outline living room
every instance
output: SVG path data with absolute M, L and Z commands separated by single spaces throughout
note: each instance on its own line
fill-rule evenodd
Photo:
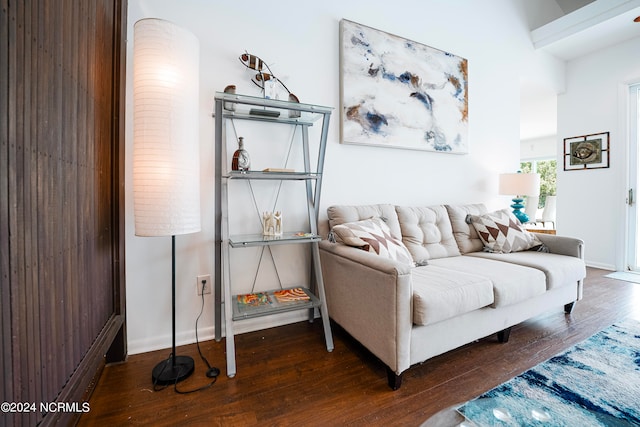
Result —
M 321 221 L 326 219 L 325 208 L 331 205 L 384 203 L 422 205 L 484 201 L 491 210 L 508 206 L 510 197 L 497 195 L 498 174 L 518 170 L 521 153 L 521 96 L 525 91 L 557 95 L 556 129 L 543 137 L 555 140 L 555 157 L 558 161 L 557 184 L 558 203 L 556 233 L 585 240 L 585 260 L 588 266 L 615 271 L 624 270 L 627 170 L 624 111 L 620 98 L 621 87 L 640 79 L 640 64 L 637 60 L 637 37 L 590 51 L 556 49 L 563 39 L 538 50 L 532 45 L 532 30 L 550 22 L 564 14 L 557 2 L 532 2 L 450 3 L 405 5 L 400 9 L 385 4 L 330 2 L 299 7 L 286 3 L 264 6 L 196 2 L 188 7 L 178 7 L 171 2 L 131 2 L 128 17 L 128 33 L 132 35 L 134 22 L 149 17 L 167 19 L 193 32 L 200 42 L 200 148 L 201 162 L 202 232 L 178 238 L 178 343 L 185 344 L 195 342 L 194 325 L 201 301 L 194 296 L 194 277 L 213 272 L 212 238 L 214 230 L 213 181 L 214 135 L 213 94 L 232 84 L 236 86 L 236 93 L 257 96 L 262 93 L 251 81 L 253 74 L 238 59 L 243 52 L 258 55 L 301 101 L 335 108 L 329 129 L 320 212 Z M 469 66 L 469 153 L 460 155 L 341 144 L 339 25 L 343 18 L 466 58 Z M 153 240 L 133 236 L 132 192 L 128 190 L 127 272 L 128 334 L 130 354 L 166 348 L 170 327 L 166 311 L 154 309 L 169 304 L 168 290 L 157 286 L 166 280 L 169 249 Z M 610 132 L 611 150 L 608 168 L 588 171 L 565 171 L 564 138 Z M 244 321 L 236 330 L 238 334 L 305 320 L 303 313 L 292 313 L 274 318 Z M 199 338 L 213 338 L 213 313 L 206 309 L 200 321 Z M 132 77 L 132 45 L 130 36 L 128 46 L 128 82 Z M 246 266 L 241 260 L 232 274 L 242 274 Z M 210 308 L 213 296 L 206 295 L 205 306 Z M 131 133 L 131 115 L 126 122 Z
M 620 111 L 619 86 L 640 76 L 640 65 L 635 59 L 637 39 L 628 40 L 567 62 L 532 46 L 530 29 L 546 24 L 561 12 L 548 1 L 545 8 L 525 2 L 492 2 L 488 5 L 464 4 L 469 12 L 459 15 L 457 3 L 414 6 L 426 13 L 408 14 L 386 6 L 374 7 L 339 2 L 293 8 L 287 4 L 249 9 L 243 4 L 213 4 L 198 1 L 189 7 L 178 7 L 172 2 L 130 2 L 128 18 L 128 82 L 132 79 L 133 23 L 145 17 L 165 18 L 193 32 L 200 41 L 200 133 L 202 232 L 177 238 L 177 284 L 177 331 L 178 343 L 194 342 L 193 326 L 200 304 L 194 289 L 196 275 L 212 273 L 213 199 L 213 94 L 231 84 L 237 85 L 237 93 L 260 96 L 260 90 L 251 83 L 252 73 L 237 60 L 244 51 L 260 56 L 303 102 L 334 107 L 328 138 L 320 213 L 322 221 L 328 205 L 377 203 L 422 204 L 485 202 L 492 210 L 507 206 L 510 197 L 497 195 L 499 173 L 516 172 L 520 162 L 520 96 L 522 83 L 558 94 L 557 117 L 558 200 L 556 233 L 584 239 L 586 265 L 613 270 L 623 270 L 625 243 L 626 153 Z M 339 21 L 344 18 L 464 57 L 469 63 L 469 154 L 457 155 L 340 144 Z M 169 289 L 157 287 L 166 280 L 171 248 L 152 240 L 133 236 L 133 197 L 130 189 L 127 193 L 127 323 L 130 354 L 164 348 L 169 339 L 170 323 L 166 311 L 154 309 L 169 304 Z M 611 131 L 611 167 L 583 172 L 563 171 L 562 138 Z M 213 312 L 205 311 L 200 323 L 200 337 L 212 338 Z M 246 331 L 266 326 L 263 322 L 246 323 Z M 131 142 L 132 122 L 129 108 L 127 139 Z M 268 326 L 287 323 L 297 319 L 289 316 Z M 129 189 L 132 181 L 130 166 L 125 180 Z M 128 87 L 128 106 L 132 93 Z
M 196 334 L 212 363 L 224 364 L 223 343 L 214 341 L 214 294 L 198 295 L 196 277 L 214 274 L 215 187 L 214 154 L 215 128 L 213 114 L 214 95 L 233 83 L 240 95 L 261 96 L 261 90 L 250 81 L 255 74 L 238 60 L 243 53 L 257 54 L 302 102 L 334 108 L 328 134 L 319 221 L 326 222 L 327 206 L 384 203 L 427 206 L 441 204 L 485 203 L 491 211 L 509 206 L 512 196 L 498 195 L 498 174 L 518 171 L 523 150 L 521 100 L 524 89 L 557 97 L 556 129 L 542 139 L 555 141 L 558 204 L 555 228 L 558 235 L 577 237 L 585 241 L 585 258 L 593 291 L 571 322 L 559 312 L 531 320 L 519 331 L 523 334 L 505 350 L 487 340 L 451 353 L 451 358 L 438 358 L 429 368 L 415 370 L 402 392 L 395 395 L 384 387 L 375 388 L 375 401 L 388 409 L 408 402 L 415 414 L 414 422 L 434 414 L 432 396 L 421 395 L 430 404 L 417 410 L 419 382 L 439 368 L 438 389 L 464 390 L 464 386 L 449 381 L 464 364 L 466 356 L 490 366 L 492 357 L 519 358 L 488 381 L 493 384 L 509 378 L 565 348 L 591 335 L 622 315 L 633 316 L 638 285 L 623 282 L 616 288 L 601 277 L 608 272 L 624 271 L 628 263 L 627 203 L 629 165 L 626 104 L 629 85 L 640 82 L 639 29 L 632 37 L 598 48 L 589 40 L 590 50 L 560 48 L 573 37 L 560 38 L 536 49 L 531 31 L 566 15 L 569 2 L 559 0 L 435 1 L 404 2 L 401 7 L 378 1 L 326 2 L 301 5 L 287 0 L 275 3 L 206 1 L 130 0 L 127 12 L 123 243 L 126 248 L 126 340 L 129 354 L 149 380 L 147 388 L 128 378 L 122 385 L 152 394 L 149 364 L 168 356 L 171 339 L 171 246 L 169 238 L 147 238 L 135 236 L 133 205 L 133 71 L 134 23 L 143 18 L 164 18 L 193 33 L 199 41 L 199 124 L 201 232 L 177 237 L 176 339 L 181 349 L 197 357 Z M 468 153 L 456 154 L 378 147 L 341 143 L 340 21 L 345 19 L 465 58 L 469 65 Z M 264 351 L 260 341 L 275 339 L 274 351 L 286 352 L 287 342 L 278 342 L 278 327 L 309 347 L 320 362 L 311 369 L 321 370 L 325 354 L 318 321 L 308 327 L 305 313 L 296 312 L 245 322 L 236 331 L 245 351 Z M 607 168 L 581 171 L 565 171 L 565 138 L 609 132 L 611 149 Z M 332 353 L 332 367 L 372 375 L 361 381 L 383 381 L 384 371 L 366 351 L 338 330 L 340 363 Z M 242 396 L 231 395 L 236 385 L 249 402 L 261 402 L 260 393 L 269 394 L 263 387 L 252 393 L 253 382 L 242 371 L 256 375 L 256 367 L 249 368 L 240 354 L 236 379 L 220 378 L 213 387 L 223 386 L 229 397 L 216 395 L 216 404 L 229 405 L 229 412 L 243 413 Z M 181 421 L 171 417 L 181 404 L 170 389 L 153 396 L 167 425 Z M 353 410 L 355 418 L 349 418 L 349 408 L 341 407 L 341 415 L 332 421 L 375 424 L 379 419 L 362 416 L 366 409 Z M 142 401 L 132 402 L 131 420 L 152 419 Z M 234 259 L 234 273 L 250 281 L 256 270 L 245 269 L 242 255 Z M 640 8 L 639 1 L 618 1 L 611 7 L 621 15 Z M 273 386 L 291 380 L 283 366 L 277 366 Z M 247 417 L 214 419 L 220 425 L 246 425 Z M 189 405 L 210 404 L 204 392 L 192 395 Z M 95 412 L 84 419 L 88 426 L 105 422 Z M 261 355 L 255 362 L 268 374 L 270 360 Z M 294 276 L 307 275 L 307 270 L 287 266 L 282 267 Z M 338 377 L 335 383 L 320 383 L 320 392 L 342 386 Z M 602 314 L 598 313 L 598 300 L 614 296 Z M 491 369 L 477 370 L 475 390 Z M 516 345 L 538 354 L 534 357 L 521 356 Z M 310 424 L 322 424 L 320 417 L 297 418 Z M 202 415 L 192 425 L 211 422 Z M 299 349 L 295 357 L 310 356 Z M 345 376 L 351 387 L 357 379 Z M 112 387 L 100 396 L 117 392 Z M 285 221 L 295 212 L 286 210 Z M 265 133 L 264 139 L 281 137 Z M 332 407 L 326 399 L 322 410 Z

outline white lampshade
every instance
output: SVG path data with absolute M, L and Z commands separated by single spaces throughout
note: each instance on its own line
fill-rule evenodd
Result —
M 135 224 L 135 234 L 139 236 L 167 236 L 191 233 L 200 231 L 200 216 L 198 110 L 199 42 L 193 34 L 167 21 L 158 19 L 143 19 L 134 24 L 134 80 L 133 85 L 134 125 L 133 180 Z
M 504 195 L 531 196 L 538 196 L 540 188 L 540 175 L 535 173 L 508 173 L 499 175 L 499 194 Z

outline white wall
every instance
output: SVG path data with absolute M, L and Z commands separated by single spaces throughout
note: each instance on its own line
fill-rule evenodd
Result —
M 397 4 L 377 0 L 359 1 L 327 0 L 323 2 L 190 0 L 177 2 L 172 0 L 130 0 L 129 5 L 127 59 L 128 81 L 131 83 L 133 24 L 144 16 L 167 19 L 194 32 L 200 41 L 201 54 L 200 79 L 200 122 L 203 232 L 177 237 L 177 326 L 178 344 L 194 341 L 194 323 L 201 306 L 195 291 L 195 275 L 213 273 L 213 120 L 211 116 L 214 92 L 234 83 L 240 93 L 259 95 L 249 80 L 250 75 L 237 59 L 246 50 L 265 59 L 273 70 L 302 101 L 335 107 L 328 142 L 321 209 L 323 218 L 328 205 L 372 203 L 424 204 L 486 202 L 492 209 L 508 204 L 508 197 L 497 197 L 497 174 L 517 170 L 519 162 L 519 84 L 521 76 L 548 84 L 558 90 L 564 85 L 562 64 L 544 54 L 533 52 L 523 5 L 527 0 L 496 0 L 489 2 L 466 1 L 410 0 Z M 339 74 L 338 25 L 342 17 L 462 56 L 469 60 L 469 155 L 456 155 L 339 144 Z M 132 91 L 129 84 L 127 94 L 126 216 L 127 320 L 129 352 L 134 353 L 169 347 L 171 334 L 170 261 L 170 238 L 140 238 L 134 236 L 131 180 L 132 129 L 131 116 Z M 276 319 L 270 318 L 243 325 L 240 332 L 305 319 L 305 313 L 297 313 Z M 198 336 L 204 340 L 213 336 L 213 298 L 208 294 Z
M 522 161 L 539 160 L 544 160 L 554 158 L 557 156 L 557 135 L 550 136 L 525 140 L 520 142 L 520 157 Z
M 614 270 L 623 268 L 625 245 L 624 225 L 626 212 L 627 168 L 628 164 L 626 130 L 626 87 L 631 83 L 640 82 L 640 37 L 574 60 L 567 64 L 567 90 L 558 97 L 558 162 L 559 168 L 557 180 L 558 191 L 557 224 L 559 234 L 579 236 L 585 240 L 585 257 L 589 265 Z M 563 138 L 599 133 L 610 131 L 611 156 L 609 168 L 584 171 L 563 171 Z

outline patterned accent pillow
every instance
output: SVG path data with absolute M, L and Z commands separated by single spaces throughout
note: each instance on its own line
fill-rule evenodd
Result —
M 382 219 L 378 218 L 371 218 L 369 219 L 337 225 L 332 228 L 331 232 L 336 242 L 359 248 L 403 263 L 414 265 L 412 257 L 410 253 L 402 241 L 396 238 L 392 237 L 390 229 Z
M 481 215 L 467 215 L 467 222 L 473 225 L 484 245 L 484 250 L 488 252 L 499 253 L 507 253 L 528 250 L 542 245 L 542 242 L 538 239 L 534 233 L 529 232 L 523 228 L 519 220 L 507 209 Z

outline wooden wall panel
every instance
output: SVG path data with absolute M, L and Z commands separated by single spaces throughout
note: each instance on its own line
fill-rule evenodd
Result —
M 0 401 L 6 401 L 5 397 L 11 396 L 11 388 L 14 381 L 13 377 L 11 351 L 11 311 L 6 309 L 9 305 L 10 298 L 9 263 L 9 215 L 8 204 L 9 200 L 8 189 L 8 162 L 9 150 L 8 141 L 9 131 L 8 126 L 9 110 L 8 106 L 9 90 L 9 33 L 8 0 L 0 0 L 0 132 L 0 201 L 1 205 L 0 214 L 0 330 L 2 347 L 0 351 L 1 358 L 0 365 Z
M 0 290 L 2 343 L 1 402 L 33 402 L 38 408 L 33 412 L 0 414 L 0 426 L 66 424 L 76 419 L 78 414 L 64 412 L 48 413 L 40 410 L 40 403 L 58 402 L 73 403 L 82 401 L 93 378 L 104 363 L 105 353 L 121 359 L 126 353 L 124 326 L 124 245 L 121 238 L 124 227 L 124 138 L 123 133 L 126 0 L 0 0 L 0 71 L 2 100 L 0 106 L 0 196 L 2 203 L 0 214 Z M 117 336 L 117 351 L 109 350 Z

